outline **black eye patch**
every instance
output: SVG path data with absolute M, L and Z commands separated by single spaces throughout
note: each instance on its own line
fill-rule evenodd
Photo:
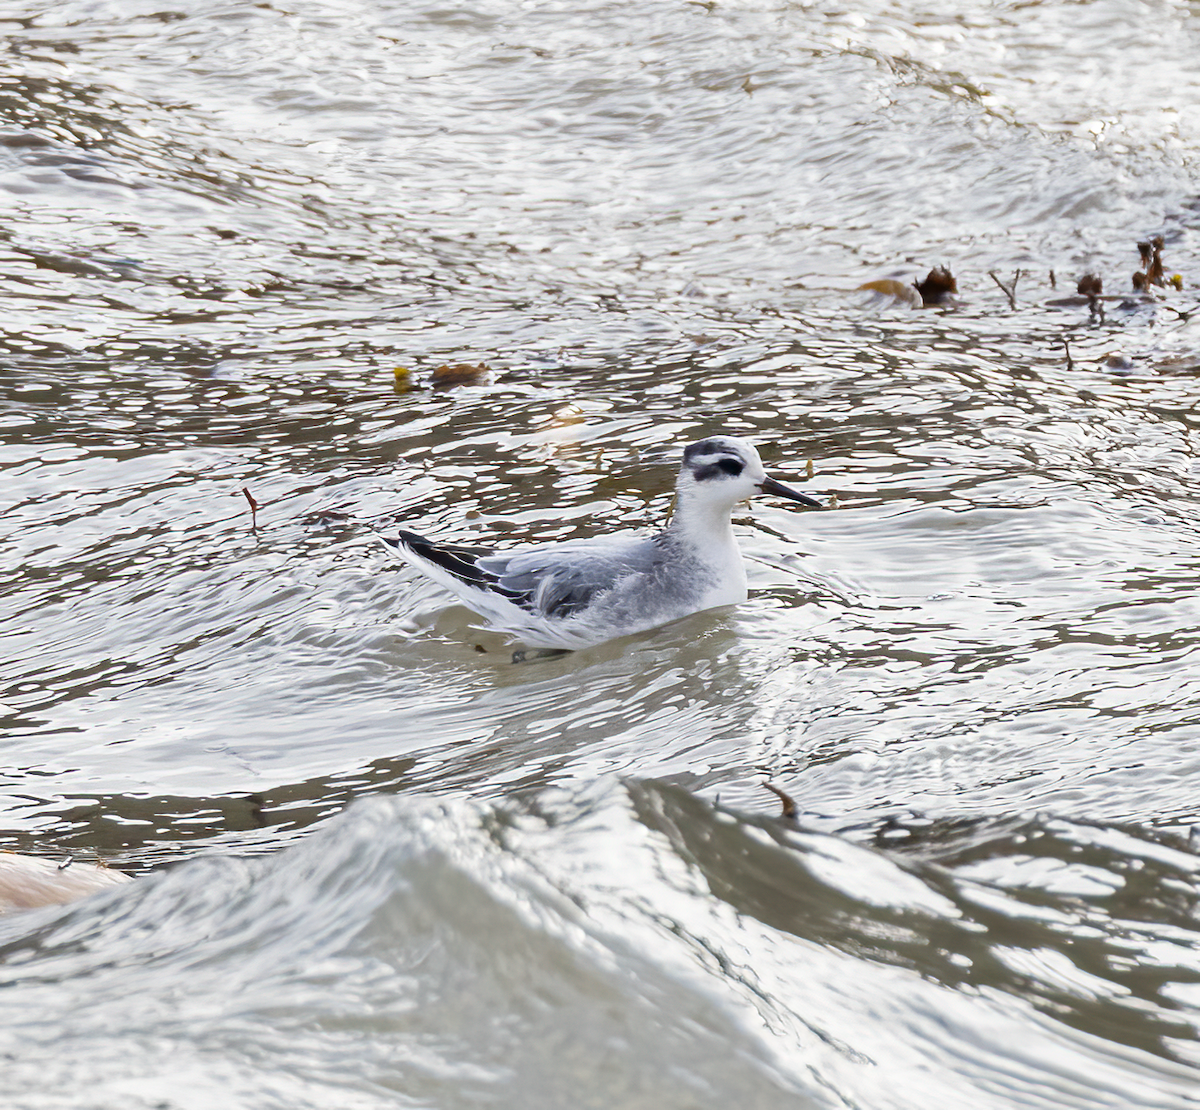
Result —
M 722 458 L 714 463 L 693 468 L 694 479 L 698 482 L 704 482 L 727 475 L 736 476 L 741 474 L 744 469 L 744 463 L 731 458 Z

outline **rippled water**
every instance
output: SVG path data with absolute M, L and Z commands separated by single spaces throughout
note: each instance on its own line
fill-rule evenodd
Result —
M 432 7 L 347 3 L 176 6 L 114 1 L 0 5 L 9 51 L 0 79 L 0 274 L 3 728 L 0 845 L 44 856 L 104 859 L 140 880 L 75 905 L 0 918 L 0 1092 L 12 1107 L 712 1107 L 1186 1107 L 1199 1103 L 1200 643 L 1198 489 L 1200 38 L 1195 4 L 1116 1 L 926 7 L 695 3 Z M 562 658 L 514 666 L 505 643 L 377 548 L 370 532 L 397 523 L 464 540 L 548 540 L 663 519 L 679 445 L 717 429 L 753 437 L 774 473 L 840 505 L 802 515 L 763 500 L 737 520 L 752 579 L 749 603 Z M 944 263 L 957 275 L 961 305 L 916 313 L 853 290 L 883 276 L 909 281 Z M 1125 298 L 1141 241 L 1157 234 L 1184 287 L 1150 303 Z M 1060 301 L 1088 269 L 1105 277 L 1104 315 Z M 474 385 L 432 389 L 437 367 L 484 364 Z M 789 819 L 765 780 L 796 800 Z

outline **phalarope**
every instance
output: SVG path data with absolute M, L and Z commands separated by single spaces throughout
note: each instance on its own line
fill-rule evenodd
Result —
M 747 575 L 731 524 L 733 507 L 760 492 L 780 496 L 815 509 L 822 503 L 767 476 L 757 451 L 748 441 L 717 434 L 686 447 L 676 486 L 675 512 L 665 529 L 649 537 L 626 532 L 591 539 L 524 546 L 505 553 L 483 548 L 445 544 L 402 530 L 396 539 L 379 537 L 393 553 L 424 572 L 489 622 L 492 628 L 532 648 L 573 650 L 650 629 L 700 611 L 747 600 Z

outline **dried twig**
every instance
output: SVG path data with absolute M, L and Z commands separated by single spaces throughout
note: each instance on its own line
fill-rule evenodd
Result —
M 762 785 L 777 796 L 780 800 L 782 804 L 782 812 L 781 816 L 786 819 L 794 819 L 797 811 L 795 804 L 792 798 L 782 790 L 769 782 L 764 782 Z
M 246 486 L 242 487 L 242 491 L 249 505 L 252 515 L 252 532 L 257 530 L 256 516 L 259 505 Z
M 989 275 L 1005 294 L 1009 302 L 1011 308 L 1015 310 L 1017 306 L 1015 292 L 1017 284 L 1024 271 L 1017 269 L 1014 273 L 1011 283 L 1007 285 L 1004 284 L 994 271 L 989 271 Z

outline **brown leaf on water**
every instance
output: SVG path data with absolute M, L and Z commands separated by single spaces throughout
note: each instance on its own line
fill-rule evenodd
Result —
M 921 296 L 923 305 L 929 307 L 945 304 L 958 292 L 956 280 L 947 267 L 934 267 L 923 281 L 916 283 L 916 289 Z
M 859 290 L 876 292 L 893 298 L 898 302 L 907 304 L 915 308 L 937 306 L 947 304 L 958 292 L 956 280 L 947 267 L 933 267 L 923 280 L 909 284 L 893 279 L 878 279 L 859 286 Z
M 863 283 L 857 290 L 875 292 L 894 299 L 899 303 L 907 304 L 915 308 L 922 307 L 923 303 L 919 294 L 914 286 L 895 279 L 881 279 Z
M 486 364 L 482 362 L 476 365 L 466 364 L 447 364 L 436 367 L 431 373 L 431 385 L 436 390 L 445 390 L 462 386 L 483 384 L 488 379 L 490 371 Z

